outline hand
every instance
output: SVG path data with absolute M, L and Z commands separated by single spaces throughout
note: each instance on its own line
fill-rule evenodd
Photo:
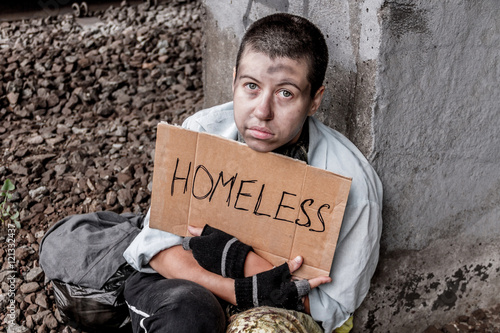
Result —
M 190 226 L 189 224 L 188 228 L 188 232 L 189 231 L 191 235 L 196 236 L 201 236 L 201 234 L 203 230 L 203 228 L 199 227 Z
M 192 250 L 193 256 L 199 264 L 202 267 L 209 271 L 225 277 L 238 278 L 244 277 L 244 268 L 247 255 L 253 248 L 241 242 L 233 236 L 206 224 L 203 229 L 200 228 L 188 227 L 189 232 L 197 237 L 185 237 L 183 241 L 182 245 L 185 250 Z
M 328 276 L 321 276 L 319 277 L 313 278 L 308 280 L 311 289 L 313 289 L 317 287 L 322 284 L 329 283 L 331 282 L 331 278 Z M 301 256 L 297 256 L 297 257 L 289 261 L 288 262 L 289 269 L 291 273 L 295 272 L 296 271 L 300 268 L 303 263 L 303 259 Z
M 329 283 L 331 282 L 331 278 L 328 276 L 322 276 L 314 278 L 308 280 L 311 287 L 312 290 L 322 284 Z M 297 256 L 297 257 L 289 261 L 288 262 L 289 269 L 291 273 L 295 272 L 296 271 L 300 268 L 303 263 L 303 259 L 301 256 Z M 203 230 L 204 229 L 200 227 L 188 226 L 188 231 L 194 236 L 200 236 Z
M 287 263 L 273 269 L 247 278 L 235 280 L 235 290 L 237 307 L 245 309 L 264 305 L 302 311 L 305 309 L 301 299 L 309 293 L 310 289 L 331 281 L 330 277 L 319 277 L 308 280 L 298 280 L 292 281 L 292 277 L 291 273 L 297 270 L 301 266 L 303 261 L 300 256 Z
M 322 276 L 314 278 L 313 278 L 309 280 L 308 279 L 311 289 L 315 288 L 322 284 L 331 282 L 331 278 L 327 276 Z M 303 262 L 301 257 L 296 257 L 295 259 L 288 262 L 289 268 L 291 272 L 294 272 L 299 269 Z M 311 315 L 310 310 L 309 296 L 305 295 L 302 299 L 302 300 L 304 307 L 304 312 Z

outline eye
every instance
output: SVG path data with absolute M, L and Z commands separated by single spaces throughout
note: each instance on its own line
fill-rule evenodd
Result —
M 248 88 L 251 90 L 256 90 L 258 88 L 257 84 L 253 83 L 247 83 L 246 86 Z
M 290 98 L 294 95 L 289 91 L 284 89 L 278 92 L 279 95 L 280 93 L 282 97 L 286 98 Z

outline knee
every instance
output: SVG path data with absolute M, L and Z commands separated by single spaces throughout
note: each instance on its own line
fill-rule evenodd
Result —
M 209 291 L 205 288 L 193 282 L 184 280 L 168 280 L 173 284 L 164 295 L 163 299 L 160 306 L 159 312 L 163 313 L 170 318 L 175 318 L 181 320 L 187 332 L 224 332 L 226 323 L 225 313 L 216 297 Z
M 222 309 L 216 297 L 208 290 L 200 285 L 190 281 L 184 280 L 169 280 L 171 287 L 164 289 L 163 299 L 161 307 L 169 307 L 167 308 L 177 307 L 181 308 L 185 311 L 196 313 L 204 312 L 206 309 L 212 312 L 217 309 Z
M 131 312 L 132 320 L 134 327 L 147 327 L 147 332 L 203 333 L 212 332 L 224 332 L 226 323 L 225 313 L 216 297 L 207 289 L 191 281 L 176 279 L 167 279 L 155 274 L 148 275 L 139 273 L 128 279 L 125 288 L 125 297 L 129 303 L 146 315 L 138 316 Z

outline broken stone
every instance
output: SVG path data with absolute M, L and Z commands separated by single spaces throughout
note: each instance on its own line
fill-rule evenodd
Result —
M 25 245 L 18 247 L 15 251 L 15 258 L 18 260 L 23 260 L 27 258 L 29 256 L 34 253 L 33 249 L 32 248 Z
M 201 83 L 201 32 L 200 20 L 190 21 L 192 14 L 200 15 L 201 7 L 198 1 L 174 2 L 148 9 L 128 4 L 93 13 L 102 23 L 96 27 L 79 25 L 71 14 L 19 21 L 0 22 L 1 31 L 0 46 L 0 144 L 3 153 L 0 168 L 1 179 L 11 178 L 16 184 L 16 197 L 11 200 L 20 214 L 22 229 L 15 231 L 18 251 L 16 261 L 16 321 L 24 324 L 23 330 L 31 332 L 77 332 L 64 324 L 55 304 L 52 286 L 43 282 L 44 276 L 39 266 L 38 251 L 42 238 L 50 227 L 67 216 L 107 209 L 121 213 L 126 211 L 144 213 L 149 209 L 150 192 L 144 188 L 150 184 L 153 168 L 151 154 L 155 145 L 155 127 L 158 121 L 165 120 L 177 124 L 201 107 L 203 100 L 202 86 L 196 91 L 184 90 L 184 94 L 178 94 L 168 87 L 178 83 L 176 77 Z M 199 65 L 178 55 L 189 46 L 198 57 Z M 5 257 L 5 245 L 0 240 L 0 260 Z M 178 15 L 179 9 L 185 7 L 185 14 Z M 1 287 L 8 291 L 7 281 Z M 175 114 L 180 109 L 185 110 L 183 114 Z M 5 258 L 1 265 L 7 269 Z
M 109 206 L 113 206 L 115 205 L 117 200 L 117 196 L 116 192 L 112 191 L 111 191 L 106 194 L 106 204 Z
M 36 213 L 40 213 L 44 211 L 45 209 L 45 204 L 41 203 L 36 203 L 38 204 L 33 205 L 30 210 L 31 212 Z
M 29 144 L 36 145 L 42 144 L 44 141 L 43 137 L 39 135 L 37 135 L 27 140 Z
M 7 94 L 7 98 L 10 104 L 17 104 L 19 97 L 19 93 L 13 92 L 9 92 L 11 93 Z
M 39 290 L 40 289 L 40 285 L 36 282 L 27 282 L 29 283 L 25 283 L 20 286 L 20 290 L 23 294 L 27 294 L 35 292 Z
M 28 272 L 26 275 L 25 280 L 28 282 L 35 282 L 40 281 L 44 274 L 44 273 L 41 267 L 35 267 L 28 271 Z M 35 241 L 34 239 L 33 242 Z
M 478 320 L 482 320 L 486 318 L 486 313 L 481 309 L 477 309 L 473 311 L 472 314 L 473 317 Z
M 132 203 L 132 197 L 129 189 L 120 189 L 117 193 L 117 197 L 119 204 L 123 207 L 127 207 L 131 205 Z
M 57 328 L 58 324 L 57 320 L 56 319 L 52 313 L 50 313 L 44 318 L 43 322 L 49 329 L 53 329 Z
M 62 175 L 67 171 L 68 167 L 66 164 L 59 164 L 55 166 L 54 169 L 56 173 L 57 178 L 58 177 Z
M 104 117 L 108 117 L 112 115 L 115 111 L 113 106 L 109 103 L 98 104 L 96 111 L 97 115 Z
M 32 317 L 33 321 L 37 324 L 41 324 L 44 318 L 50 314 L 52 312 L 48 310 L 42 310 L 44 311 L 39 311 L 35 314 Z
M 43 186 L 41 186 L 33 190 L 30 190 L 29 192 L 29 196 L 34 199 L 41 195 L 43 195 L 47 193 L 47 187 Z
M 43 291 L 36 294 L 35 303 L 41 307 L 45 309 L 48 309 L 48 306 L 47 297 Z
M 26 315 L 31 315 L 35 314 L 38 310 L 38 308 L 39 308 L 37 304 L 30 304 L 26 310 Z M 33 293 L 32 295 L 34 296 Z
M 16 324 L 18 323 L 15 323 L 7 325 L 7 333 L 29 333 L 30 331 L 30 329 L 24 326 L 20 325 Z

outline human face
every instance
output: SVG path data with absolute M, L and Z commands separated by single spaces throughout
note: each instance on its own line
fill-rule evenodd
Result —
M 249 49 L 244 52 L 240 62 L 238 70 L 233 82 L 233 91 L 234 113 L 235 122 L 240 133 L 249 147 L 259 152 L 268 152 L 285 145 L 295 143 L 298 139 L 307 116 L 314 114 L 318 108 L 324 91 L 324 87 L 320 88 L 313 98 L 310 92 L 311 86 L 307 79 L 308 69 L 307 62 L 302 59 L 296 60 L 288 58 L 278 58 L 272 59 L 266 55 Z

